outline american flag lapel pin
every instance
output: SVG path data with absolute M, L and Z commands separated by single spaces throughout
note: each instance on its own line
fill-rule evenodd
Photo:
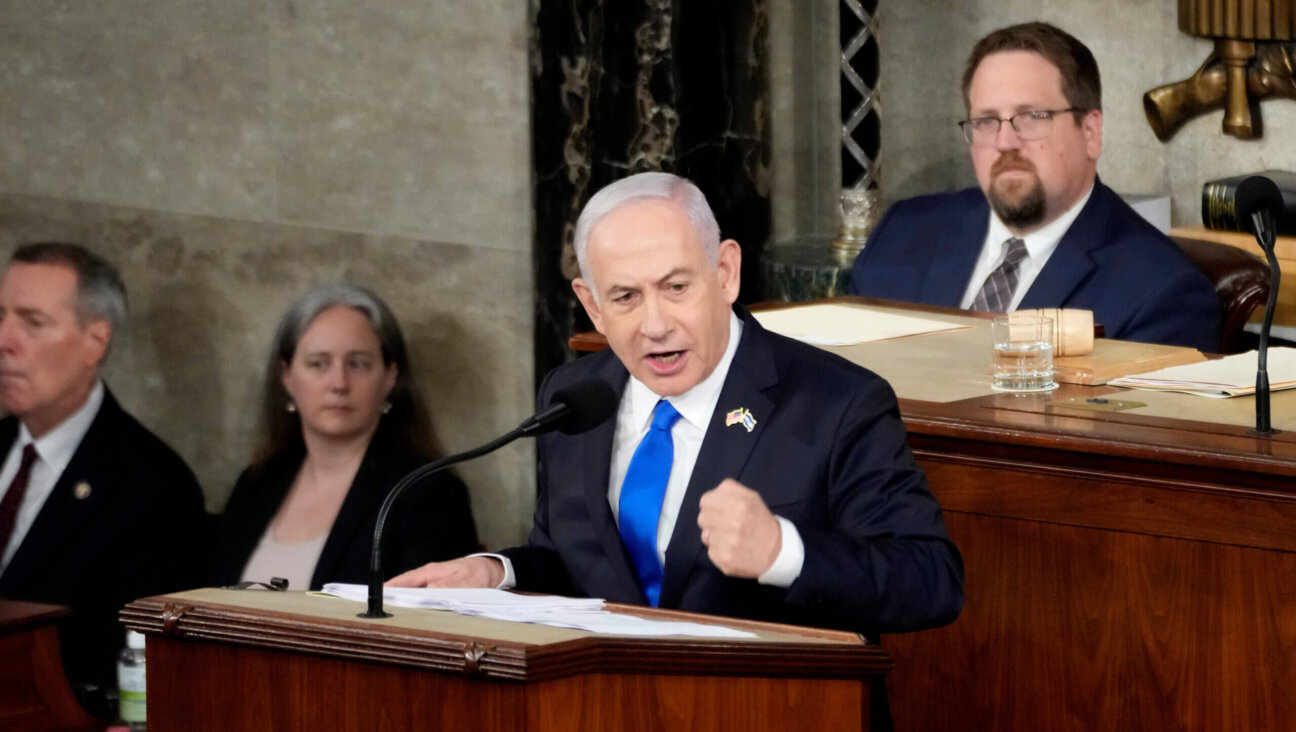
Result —
M 725 426 L 742 425 L 749 433 L 752 432 L 757 422 L 748 409 L 740 407 L 727 413 L 725 421 Z

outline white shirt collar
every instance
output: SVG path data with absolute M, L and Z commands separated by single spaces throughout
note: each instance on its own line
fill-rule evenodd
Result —
M 729 322 L 729 339 L 725 351 L 711 374 L 683 394 L 667 398 L 684 419 L 705 434 L 742 334 L 743 323 L 731 310 Z M 653 392 L 642 382 L 631 375 L 627 389 L 626 396 L 631 402 L 633 424 L 643 426 L 648 424 L 658 401 L 663 398 Z
M 1028 235 L 1020 236 L 1013 234 L 992 209 L 990 219 L 987 241 L 1000 244 L 1015 237 L 1023 240 L 1030 258 L 1037 263 L 1046 261 L 1059 244 L 1062 238 L 1080 214 L 1093 192 L 1092 185 L 1082 198 L 1055 220 Z M 1019 292 L 1023 292 L 1027 288 L 1019 287 Z
M 33 441 L 27 427 L 20 422 L 18 437 L 15 446 L 19 448 L 33 442 L 40 459 L 50 467 L 54 476 L 61 475 L 88 431 L 104 401 L 105 389 L 101 380 L 97 380 L 86 402 L 79 409 L 57 426 L 38 439 Z

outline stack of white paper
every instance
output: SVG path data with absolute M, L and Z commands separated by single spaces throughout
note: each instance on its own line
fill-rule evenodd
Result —
M 721 626 L 695 623 L 652 620 L 603 610 L 604 601 L 600 599 L 523 595 L 496 589 L 454 588 L 396 588 L 384 587 L 383 603 L 396 606 L 447 610 L 463 614 L 508 621 L 533 623 L 609 634 L 643 636 L 685 636 L 727 638 L 753 638 L 755 634 Z M 359 584 L 329 583 L 323 589 L 324 594 L 367 603 L 368 586 Z
M 1167 368 L 1155 371 L 1121 377 L 1108 381 L 1109 385 L 1141 389 L 1178 391 L 1215 398 L 1254 394 L 1258 363 L 1258 352 L 1252 351 L 1218 359 Z M 1274 391 L 1296 387 L 1296 348 L 1282 347 L 1268 349 L 1266 370 L 1270 383 L 1270 389 Z
M 783 309 L 757 311 L 752 314 L 766 329 L 811 344 L 823 346 L 845 346 L 942 331 L 966 329 L 973 326 L 875 309 L 865 309 L 842 304 L 816 304 Z

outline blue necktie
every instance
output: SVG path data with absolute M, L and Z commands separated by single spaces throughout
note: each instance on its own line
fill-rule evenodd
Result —
M 634 452 L 624 479 L 619 499 L 619 526 L 622 539 L 632 559 L 641 586 L 650 605 L 657 606 L 659 602 L 663 569 L 657 555 L 656 533 L 663 500 L 671 470 L 674 452 L 671 430 L 680 415 L 668 401 L 660 399 L 655 408 L 651 427 Z

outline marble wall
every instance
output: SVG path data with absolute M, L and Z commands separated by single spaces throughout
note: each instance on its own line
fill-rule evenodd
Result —
M 1086 42 L 1099 62 L 1104 84 L 1104 149 L 1098 170 L 1104 181 L 1121 192 L 1171 194 L 1175 225 L 1199 225 L 1201 184 L 1217 177 L 1272 168 L 1296 170 L 1296 100 L 1267 100 L 1260 106 L 1266 132 L 1261 140 L 1245 141 L 1221 134 L 1222 110 L 1191 120 L 1168 144 L 1158 141 L 1145 121 L 1141 99 L 1147 90 L 1189 77 L 1208 55 L 1212 43 L 1177 31 L 1177 4 L 1172 0 L 966 0 L 880 0 L 882 138 L 881 181 L 884 201 L 975 185 L 971 162 L 956 122 L 965 116 L 960 89 L 961 69 L 974 42 L 994 28 L 1036 19 L 1056 24 Z M 788 38 L 771 42 L 784 63 L 774 62 L 772 80 L 773 138 L 775 142 L 774 227 L 776 241 L 785 242 L 802 235 L 834 230 L 835 140 L 823 129 L 823 119 L 837 120 L 836 59 L 828 45 L 837 42 L 834 2 L 811 0 L 805 3 L 772 2 L 771 15 L 790 18 Z M 816 115 L 806 115 L 807 105 L 816 109 Z
M 0 255 L 22 241 L 48 237 L 80 241 L 104 253 L 121 268 L 134 307 L 130 329 L 111 357 L 107 381 L 125 405 L 176 448 L 197 471 L 212 509 L 219 509 L 249 453 L 257 384 L 274 325 L 285 306 L 315 282 L 346 277 L 386 296 L 403 325 L 446 448 L 465 449 L 511 428 L 533 409 L 528 7 L 513 0 L 442 0 L 432 3 L 271 0 L 179 0 L 172 2 L 0 1 Z M 472 489 L 481 536 L 491 546 L 521 540 L 528 525 L 534 486 L 534 449 L 522 443 L 460 470 Z
M 770 237 L 770 150 L 768 136 L 767 40 L 771 32 L 766 0 L 739 0 L 723 3 L 669 0 L 617 3 L 600 0 L 546 0 L 537 4 L 533 99 L 536 235 L 534 252 L 537 290 L 536 360 L 539 374 L 573 356 L 564 346 L 572 332 L 591 328 L 569 285 L 577 273 L 571 242 L 580 209 L 596 190 L 629 174 L 662 169 L 693 180 L 712 203 L 723 237 L 736 239 L 743 248 L 741 301 L 748 302 L 761 299 L 760 254 Z

